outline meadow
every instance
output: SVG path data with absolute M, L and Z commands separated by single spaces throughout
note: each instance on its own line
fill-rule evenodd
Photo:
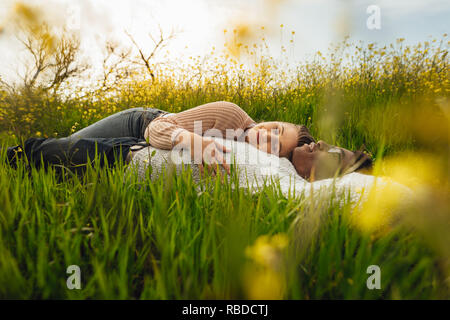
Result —
M 344 41 L 298 65 L 288 65 L 267 55 L 264 44 L 254 45 L 237 44 L 239 56 L 213 49 L 208 60 L 193 56 L 189 64 L 152 66 L 155 76 L 145 76 L 145 70 L 133 70 L 107 90 L 101 84 L 87 88 L 68 82 L 52 92 L 37 86 L 32 90 L 0 90 L 0 133 L 2 144 L 0 172 L 0 298 L 41 299 L 438 299 L 450 299 L 450 285 L 449 134 L 449 93 L 448 37 L 407 46 L 402 38 L 388 47 Z M 136 176 L 126 172 L 123 163 L 107 170 L 94 163 L 82 177 L 69 172 L 61 178 L 56 176 L 54 170 L 28 169 L 25 161 L 15 170 L 6 165 L 4 147 L 20 143 L 30 136 L 53 137 L 66 136 L 117 111 L 134 107 L 151 107 L 176 112 L 219 99 L 237 103 L 256 121 L 280 120 L 307 125 L 314 137 L 351 150 L 363 149 L 375 159 L 374 175 L 388 176 L 419 192 L 413 204 L 399 203 L 394 193 L 372 194 L 368 202 L 356 212 L 342 193 L 319 198 L 284 197 L 275 186 L 266 186 L 256 195 L 206 176 L 199 192 L 187 169 L 181 176 L 164 175 L 155 182 L 138 183 Z M 81 268 L 82 290 L 68 290 L 66 268 L 77 264 Z M 369 290 L 366 284 L 370 264 L 381 268 L 381 289 Z

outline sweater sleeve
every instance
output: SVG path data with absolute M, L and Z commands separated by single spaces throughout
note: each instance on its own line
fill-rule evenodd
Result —
M 145 136 L 149 138 L 150 144 L 154 147 L 162 149 L 172 149 L 176 140 L 177 135 L 184 130 L 202 135 L 208 130 L 213 129 L 218 129 L 225 139 L 226 130 L 231 129 L 236 130 L 240 129 L 245 130 L 256 124 L 254 120 L 249 117 L 247 113 L 234 103 L 223 101 L 218 101 L 201 105 L 191 109 L 170 116 L 157 118 L 150 123 L 146 130 Z

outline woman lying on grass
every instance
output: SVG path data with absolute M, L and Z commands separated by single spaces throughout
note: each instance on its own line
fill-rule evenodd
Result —
M 106 163 L 113 164 L 118 158 L 130 163 L 134 151 L 149 145 L 157 149 L 170 150 L 175 148 L 188 150 L 192 159 L 203 172 L 203 164 L 214 174 L 218 164 L 229 173 L 229 166 L 224 157 L 224 153 L 231 151 L 210 137 L 218 137 L 247 143 L 262 151 L 292 160 L 299 175 L 306 179 L 320 179 L 332 176 L 337 172 L 346 173 L 370 167 L 372 162 L 368 156 L 360 152 L 354 152 L 341 148 L 329 146 L 321 141 L 316 144 L 306 127 L 290 123 L 277 121 L 256 123 L 247 113 L 234 103 L 222 101 L 206 104 L 175 114 L 156 109 L 133 108 L 109 116 L 65 138 L 31 138 L 26 141 L 23 148 L 19 146 L 8 148 L 9 163 L 13 165 L 23 152 L 32 164 L 38 166 L 52 164 L 62 164 L 70 168 L 86 164 L 91 159 L 98 155 L 102 164 Z

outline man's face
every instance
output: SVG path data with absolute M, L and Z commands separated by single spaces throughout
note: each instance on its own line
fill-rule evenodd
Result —
M 315 143 L 313 142 L 294 149 L 292 157 L 292 162 L 299 175 L 304 178 L 313 181 L 332 177 L 339 171 L 349 167 L 354 158 L 354 153 L 349 150 L 335 146 L 331 146 L 322 141 Z

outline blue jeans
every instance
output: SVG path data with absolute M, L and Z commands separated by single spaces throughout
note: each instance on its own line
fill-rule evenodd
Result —
M 102 119 L 87 127 L 76 132 L 69 137 L 73 138 L 105 138 L 128 137 L 135 137 L 144 140 L 144 132 L 149 123 L 158 116 L 167 112 L 158 109 L 148 108 L 147 109 L 141 108 L 132 108 L 114 114 Z
M 91 161 L 97 156 L 101 165 L 107 164 L 112 165 L 121 158 L 124 162 L 132 146 L 139 144 L 145 146 L 144 133 L 146 128 L 151 121 L 160 115 L 167 112 L 157 109 L 132 108 L 117 113 L 107 117 L 65 138 L 31 138 L 25 141 L 24 147 L 24 151 L 30 163 L 37 167 L 55 164 L 62 165 L 69 168 L 79 168 Z

